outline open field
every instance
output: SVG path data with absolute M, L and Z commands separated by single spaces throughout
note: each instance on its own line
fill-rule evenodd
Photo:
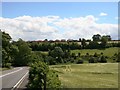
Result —
M 118 63 L 99 63 L 95 64 L 79 64 L 63 65 L 54 65 L 50 66 L 50 68 L 56 70 L 58 73 L 59 77 L 60 81 L 61 79 L 62 87 L 67 88 L 117 88 L 118 86 Z
M 95 52 L 98 54 L 102 53 L 101 52 L 106 56 L 110 57 L 114 55 L 116 53 L 118 53 L 118 49 L 120 48 L 117 47 L 111 47 L 113 48 L 100 49 L 102 50 L 98 49 L 89 49 L 75 50 L 71 50 L 72 53 L 76 53 L 76 54 L 80 52 L 81 54 L 82 55 L 86 55 L 84 54 L 89 53 L 89 55 L 94 55 Z
M 89 55 L 94 55 L 95 52 L 98 54 L 102 53 L 101 52 L 106 56 L 110 57 L 114 55 L 116 53 L 118 53 L 118 49 L 120 49 L 120 48 L 116 47 L 110 47 L 112 48 L 100 49 L 87 49 L 75 50 L 71 50 L 71 53 L 76 53 L 77 55 L 80 51 L 81 55 L 86 55 L 84 54 L 89 53 Z M 48 54 L 48 52 L 47 51 L 43 51 L 41 52 L 40 50 L 41 53 Z M 38 50 L 37 52 L 39 52 Z

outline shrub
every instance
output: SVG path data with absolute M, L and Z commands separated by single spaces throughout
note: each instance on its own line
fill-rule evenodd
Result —
M 58 75 L 55 71 L 51 70 L 50 69 L 47 75 L 47 88 L 51 88 L 49 89 L 53 88 L 60 88 L 61 83 L 58 77 Z M 52 89 L 52 90 L 53 90 L 54 89 Z M 55 90 L 56 90 L 57 89 L 55 89 Z
M 96 53 L 95 52 L 94 57 L 98 57 L 98 54 Z
M 89 60 L 89 63 L 95 63 L 95 58 L 91 57 Z
M 6 63 L 5 66 L 7 68 L 11 68 L 11 63 Z
M 107 61 L 105 56 L 101 56 L 100 61 L 102 63 L 106 63 Z
M 83 64 L 85 62 L 83 60 L 79 60 L 78 59 L 77 64 Z
M 34 89 L 41 89 L 39 90 L 43 89 L 46 90 L 46 88 L 56 88 L 60 87 L 60 83 L 61 84 L 59 79 L 57 73 L 54 72 L 56 71 L 50 71 L 48 66 L 43 62 L 37 61 L 39 62 L 35 62 L 35 63 L 31 65 L 29 73 L 29 79 L 28 88 L 33 90 Z

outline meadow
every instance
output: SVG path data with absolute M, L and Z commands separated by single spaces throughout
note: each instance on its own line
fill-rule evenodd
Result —
M 120 48 L 117 47 L 110 47 L 112 48 L 100 49 L 89 49 L 75 50 L 71 50 L 71 53 L 77 53 L 75 54 L 81 53 L 81 55 L 86 55 L 86 53 L 89 53 L 89 55 L 94 55 L 95 53 L 100 54 L 101 52 L 106 56 L 110 57 L 114 55 L 116 53 L 118 53 L 118 49 Z
M 60 81 L 61 79 L 61 85 L 62 83 L 61 87 L 66 88 L 117 88 L 118 86 L 118 63 L 97 63 L 93 64 L 77 64 L 61 65 L 52 65 L 51 64 L 50 69 L 54 69 L 58 74 L 59 76 Z
M 101 52 L 106 56 L 110 57 L 114 55 L 116 52 L 117 54 L 120 48 L 116 47 L 110 47 L 112 48 L 99 49 L 85 49 L 75 50 L 71 50 L 71 53 L 75 53 L 76 54 L 81 53 L 81 55 L 86 55 L 86 53 L 89 53 L 89 55 L 94 55 L 95 53 L 100 54 Z M 46 51 L 40 51 L 41 53 L 48 54 L 48 52 Z M 37 52 L 39 52 L 38 50 Z

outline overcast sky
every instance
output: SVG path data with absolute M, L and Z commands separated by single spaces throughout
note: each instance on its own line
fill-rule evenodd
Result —
M 29 2 L 15 2 L 5 2 L 3 3 L 2 4 L 2 16 L 0 19 L 0 23 L 1 29 L 5 31 L 10 34 L 14 41 L 15 40 L 19 40 L 17 39 L 21 38 L 24 40 L 32 40 L 57 39 L 75 39 L 82 38 L 91 39 L 94 34 L 108 35 L 112 35 L 112 39 L 118 39 L 118 24 L 117 26 L 118 20 L 118 3 L 116 2 L 102 2 L 104 3 L 96 2 L 79 2 L 73 3 L 67 2 L 59 3 L 61 2 L 56 3 L 52 2 L 44 2 L 46 3 L 40 2 L 35 2 L 37 3 Z

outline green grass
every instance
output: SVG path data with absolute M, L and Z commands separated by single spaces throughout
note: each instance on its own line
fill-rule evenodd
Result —
M 58 73 L 60 81 L 61 79 L 62 87 L 67 88 L 117 88 L 118 86 L 118 63 L 98 63 L 96 64 L 73 64 L 69 65 L 69 70 L 66 66 L 68 65 L 54 65 L 50 66 L 50 68 L 56 70 Z
M 97 54 L 100 54 L 102 51 L 104 55 L 110 57 L 114 55 L 116 53 L 118 53 L 118 49 L 120 48 L 114 47 L 111 48 L 101 49 L 102 50 L 98 49 L 89 49 L 75 50 L 71 50 L 71 53 L 76 53 L 77 55 L 80 51 L 81 55 L 86 55 L 86 53 L 89 53 L 89 55 L 94 55 L 95 51 Z
M 0 71 L 9 70 L 11 68 L 0 68 Z

